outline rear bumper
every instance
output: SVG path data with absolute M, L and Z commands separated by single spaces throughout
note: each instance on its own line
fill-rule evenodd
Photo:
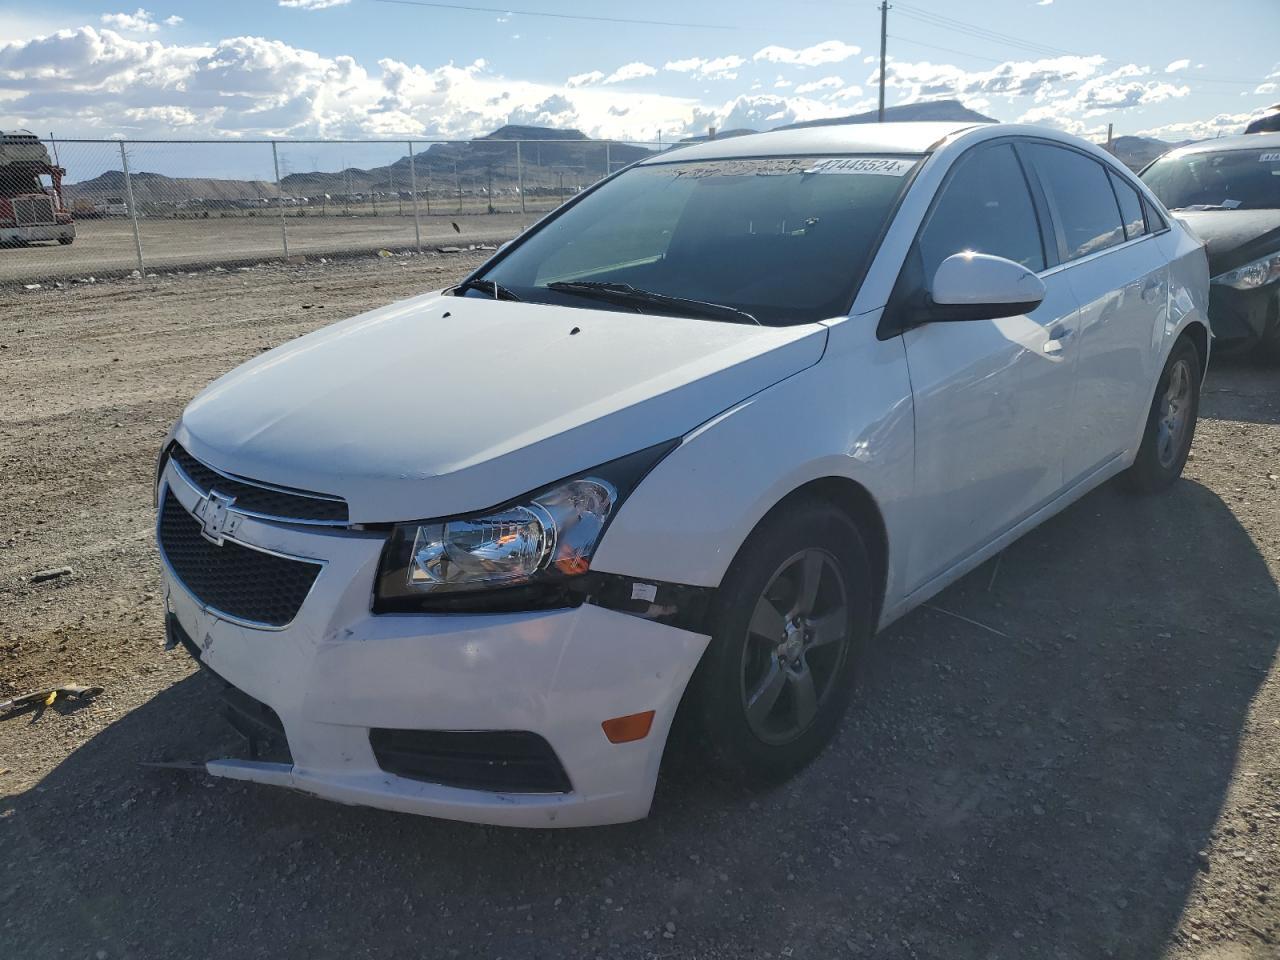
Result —
M 231 685 L 271 708 L 284 726 L 292 764 L 217 759 L 206 766 L 213 775 L 292 788 L 335 801 L 473 822 L 528 827 L 580 826 L 629 821 L 647 815 L 669 726 L 686 685 L 706 645 L 708 637 L 587 604 L 577 608 L 510 614 L 372 615 L 369 605 L 383 537 L 335 529 L 290 527 L 246 518 L 234 535 L 243 544 L 323 561 L 324 567 L 294 620 L 281 630 L 263 630 L 231 622 L 203 606 L 165 565 L 164 586 L 167 609 L 191 640 L 200 660 Z M 511 793 L 462 788 L 395 775 L 380 768 L 370 737 L 373 729 L 409 731 L 525 731 L 545 739 L 563 767 L 570 788 L 563 793 Z M 631 743 L 611 744 L 600 726 L 605 719 L 651 710 L 656 712 L 649 736 Z M 190 511 L 196 497 L 169 465 L 162 480 Z
M 76 233 L 74 224 L 39 224 L 26 226 L 0 226 L 0 243 L 6 242 L 23 241 L 29 242 L 55 240 L 63 238 L 74 238 Z

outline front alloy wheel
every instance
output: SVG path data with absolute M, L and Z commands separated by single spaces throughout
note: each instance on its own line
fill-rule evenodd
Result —
M 774 781 L 786 778 L 811 761 L 834 734 L 852 696 L 856 666 L 873 630 L 874 591 L 872 569 L 860 530 L 847 514 L 824 500 L 806 497 L 781 506 L 763 520 L 739 551 L 718 589 L 708 628 L 713 637 L 685 695 L 677 732 L 683 744 L 730 776 L 747 781 Z
M 779 565 L 753 609 L 742 657 L 742 703 L 751 729 L 764 743 L 781 744 L 796 740 L 810 725 L 833 688 L 839 667 L 847 654 L 850 634 L 847 595 L 844 575 L 834 557 L 822 549 L 810 548 L 794 555 Z

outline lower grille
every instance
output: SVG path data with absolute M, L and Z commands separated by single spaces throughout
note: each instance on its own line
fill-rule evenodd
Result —
M 509 793 L 567 793 L 572 789 L 566 773 L 549 742 L 537 734 L 523 731 L 481 731 L 477 732 L 376 729 L 370 731 L 370 741 L 379 767 L 386 772 L 411 779 L 460 788 Z
M 163 556 L 177 578 L 194 597 L 213 611 L 251 624 L 277 628 L 286 626 L 294 619 L 322 568 L 321 564 L 264 553 L 227 540 L 219 547 L 202 536 L 200 523 L 191 516 L 171 492 L 166 491 L 159 520 L 159 545 Z

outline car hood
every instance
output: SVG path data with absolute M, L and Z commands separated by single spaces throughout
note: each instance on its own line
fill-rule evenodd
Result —
M 224 471 L 275 484 L 346 497 L 353 523 L 384 522 L 443 516 L 492 506 L 587 468 L 682 435 L 738 402 L 818 361 L 826 344 L 826 327 L 820 324 L 774 328 L 712 321 L 429 294 L 367 313 L 295 340 L 252 360 L 208 386 L 186 409 L 174 435 L 193 455 Z
M 1181 211 L 1174 214 L 1200 238 L 1205 241 L 1211 276 L 1216 276 L 1280 249 L 1280 209 Z

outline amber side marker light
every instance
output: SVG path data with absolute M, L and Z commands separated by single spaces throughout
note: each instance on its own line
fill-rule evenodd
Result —
M 655 712 L 651 710 L 643 712 L 619 717 L 602 722 L 602 728 L 609 741 L 616 744 L 640 740 L 646 737 L 650 731 Z

